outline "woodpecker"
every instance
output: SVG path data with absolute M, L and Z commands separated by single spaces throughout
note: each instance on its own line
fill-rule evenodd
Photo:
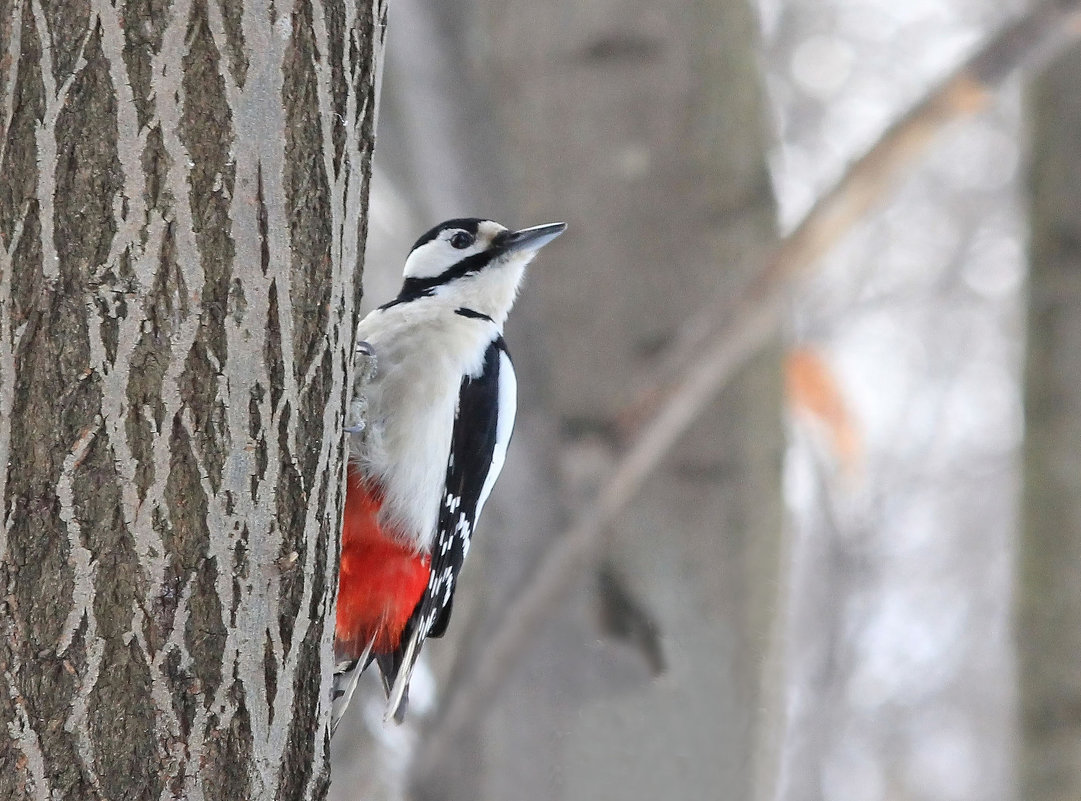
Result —
M 425 638 L 443 636 L 449 622 L 454 591 L 480 514 L 503 465 L 516 414 L 517 383 L 502 332 L 527 267 L 538 251 L 566 230 L 563 222 L 512 231 L 491 220 L 464 218 L 444 222 L 418 238 L 405 263 L 399 296 L 368 314 L 358 326 L 358 337 L 374 355 L 376 367 L 365 387 L 368 420 L 363 430 L 347 429 L 349 456 L 335 632 L 336 663 L 331 728 L 339 723 L 363 670 L 374 660 L 380 670 L 388 700 L 386 718 L 403 719 L 411 673 Z

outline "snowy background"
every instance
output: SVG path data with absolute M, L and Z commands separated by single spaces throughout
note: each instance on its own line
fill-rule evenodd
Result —
M 1022 83 L 1018 77 L 1000 91 L 987 111 L 949 129 L 879 208 L 825 258 L 791 296 L 778 364 L 784 364 L 783 523 L 775 577 L 758 582 L 778 597 L 768 656 L 760 711 L 774 705 L 773 724 L 758 734 L 700 676 L 732 670 L 727 635 L 683 637 L 682 587 L 663 577 L 692 551 L 614 549 L 611 561 L 657 625 L 667 667 L 658 674 L 595 620 L 596 590 L 587 580 L 542 638 L 544 651 L 493 702 L 485 723 L 463 737 L 443 798 L 772 798 L 785 801 L 1005 801 L 1015 798 L 1016 684 L 1010 622 L 1019 490 L 1026 257 Z M 402 259 L 415 235 L 445 217 L 487 212 L 514 226 L 568 219 L 569 235 L 540 258 L 509 331 L 523 385 L 520 430 L 482 530 L 495 544 L 482 547 L 471 581 L 491 583 L 454 613 L 462 639 L 431 644 L 416 681 L 411 720 L 402 728 L 384 728 L 375 681 L 364 714 L 369 732 L 336 739 L 334 799 L 408 797 L 410 759 L 443 687 L 452 687 L 457 656 L 479 646 L 492 611 L 589 496 L 618 453 L 594 407 L 610 386 L 616 411 L 627 402 L 636 373 L 591 325 L 598 318 L 636 340 L 630 360 L 667 336 L 703 291 L 694 275 L 669 299 L 668 261 L 694 259 L 694 244 L 676 255 L 675 242 L 686 240 L 700 182 L 680 159 L 703 148 L 695 116 L 648 110 L 709 87 L 699 46 L 677 47 L 681 37 L 711 39 L 708 18 L 738 26 L 737 0 L 657 5 L 607 0 L 575 3 L 393 2 L 372 205 L 365 301 L 376 305 L 396 293 Z M 751 20 L 778 234 L 785 234 L 885 128 L 1022 8 L 1021 4 L 971 0 L 762 0 L 746 17 Z M 723 456 L 677 455 L 675 498 L 636 508 L 634 518 L 661 538 L 680 507 L 704 506 L 688 527 L 707 530 L 714 489 L 726 482 Z M 762 748 L 773 756 L 755 763 L 772 777 L 754 786 L 731 744 Z M 643 241 L 603 237 L 622 217 Z M 620 293 L 654 299 L 633 307 Z M 592 364 L 589 350 L 611 348 Z

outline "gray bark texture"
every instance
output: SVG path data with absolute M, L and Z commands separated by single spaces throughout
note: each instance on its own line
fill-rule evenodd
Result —
M 1020 795 L 1026 801 L 1074 801 L 1081 797 L 1081 580 L 1077 577 L 1081 558 L 1081 264 L 1081 155 L 1076 143 L 1081 121 L 1081 50 L 1075 50 L 1055 64 L 1035 85 L 1030 96 L 1033 124 L 1031 175 L 1031 258 L 1025 386 L 1026 439 L 1024 449 L 1024 487 L 1016 615 L 1022 724 Z
M 342 415 L 350 389 L 384 13 L 382 0 L 298 0 L 290 5 L 259 0 L 0 0 L 0 601 L 0 799 L 315 799 L 326 795 L 332 623 L 343 471 Z

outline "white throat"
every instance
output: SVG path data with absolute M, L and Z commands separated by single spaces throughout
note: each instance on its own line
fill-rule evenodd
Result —
M 517 296 L 527 266 L 535 254 L 531 252 L 511 253 L 498 264 L 489 265 L 476 275 L 466 276 L 436 289 L 436 297 L 483 314 L 491 318 L 501 330 Z

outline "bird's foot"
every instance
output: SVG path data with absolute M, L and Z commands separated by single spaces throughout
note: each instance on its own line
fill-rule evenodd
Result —
M 354 362 L 355 372 L 353 397 L 348 407 L 343 429 L 346 434 L 359 434 L 365 430 L 366 424 L 367 401 L 363 393 L 364 388 L 375 372 L 377 362 L 374 350 L 370 343 L 363 341 L 358 342 L 355 349 Z

